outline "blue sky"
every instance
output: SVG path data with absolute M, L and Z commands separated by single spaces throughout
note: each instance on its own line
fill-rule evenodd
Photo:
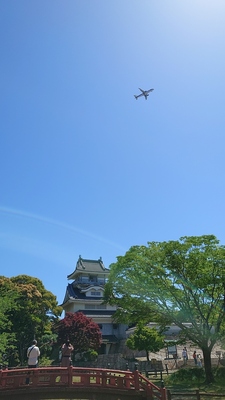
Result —
M 145 244 L 149 241 L 175 240 L 185 235 L 213 234 L 225 245 L 224 215 L 225 123 L 224 99 L 225 95 L 225 0 L 165 0 L 0 0 L 1 55 L 0 60 L 0 171 L 0 256 L 1 274 L 8 277 L 25 274 L 40 278 L 46 288 L 55 294 L 60 304 L 63 300 L 67 283 L 67 275 L 73 272 L 80 254 L 83 258 L 97 259 L 101 256 L 107 268 L 133 245 Z M 146 102 L 144 98 L 134 99 L 139 87 L 146 89 L 155 88 Z

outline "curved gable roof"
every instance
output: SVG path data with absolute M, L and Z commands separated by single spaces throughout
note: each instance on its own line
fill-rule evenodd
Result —
M 96 274 L 94 275 L 108 274 L 110 270 L 105 267 L 101 257 L 97 260 L 93 260 L 83 259 L 80 255 L 79 258 L 77 262 L 75 270 L 70 274 L 66 277 L 69 279 L 75 279 L 76 276 L 82 274 L 82 273 L 87 274 Z

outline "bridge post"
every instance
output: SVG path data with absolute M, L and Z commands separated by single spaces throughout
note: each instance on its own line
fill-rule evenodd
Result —
M 166 389 L 167 388 L 160 388 L 161 395 L 161 399 L 163 400 L 167 400 Z
M 70 388 L 73 384 L 73 366 L 69 366 L 68 369 L 68 385 Z
M 131 388 L 131 374 L 126 374 L 124 378 L 124 383 L 126 388 L 129 389 Z
M 107 380 L 108 384 L 112 383 L 111 382 L 109 377 Z M 110 369 L 110 363 L 108 363 L 107 366 L 108 369 Z
M 135 390 L 139 390 L 139 372 L 136 368 L 134 372 L 133 371 L 134 379 Z
M 96 384 L 100 384 L 100 375 L 98 371 L 96 374 Z
M 107 386 L 107 382 L 106 373 L 105 371 L 102 371 L 102 387 L 106 387 Z
M 38 383 L 38 377 L 39 371 L 38 369 L 34 369 L 33 371 L 32 378 L 32 384 L 36 387 Z
M 2 366 L 0 366 L 0 378 L 1 386 L 3 386 L 3 382 L 2 377 L 3 373 L 2 372 Z

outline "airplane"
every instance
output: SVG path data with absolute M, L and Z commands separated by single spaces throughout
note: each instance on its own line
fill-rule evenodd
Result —
M 148 99 L 146 98 L 150 95 L 148 94 L 154 90 L 155 89 L 146 90 L 148 91 L 142 90 L 140 87 L 139 89 L 142 93 L 138 95 L 134 95 L 134 96 L 136 99 L 137 101 L 138 97 L 145 96 L 146 101 Z

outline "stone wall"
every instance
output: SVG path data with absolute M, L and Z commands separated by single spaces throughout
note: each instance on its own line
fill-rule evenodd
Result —
M 125 344 L 126 340 L 121 340 L 117 345 L 115 354 L 104 355 L 106 354 L 99 355 L 95 362 L 78 362 L 73 366 L 100 368 L 106 368 L 124 370 L 128 369 L 132 371 L 137 367 L 139 371 L 145 372 L 146 371 L 152 372 L 157 371 L 164 371 L 168 368 L 170 372 L 183 367 L 182 350 L 184 345 L 177 345 L 177 353 L 178 357 L 176 361 L 171 356 L 168 360 L 166 348 L 162 349 L 156 353 L 149 353 L 150 362 L 146 362 L 146 352 L 142 350 L 142 352 L 130 350 Z M 219 344 L 214 346 L 211 357 L 212 363 L 214 366 L 219 364 L 219 355 L 220 355 L 225 364 L 225 357 L 224 348 L 223 350 Z M 202 355 L 202 351 L 196 347 L 191 342 L 187 342 L 186 345 L 188 352 L 188 366 L 194 366 L 194 361 L 192 355 L 194 350 L 195 350 Z
M 149 362 L 144 360 L 138 361 L 138 362 L 134 360 L 130 361 L 125 359 L 119 354 L 115 354 L 111 355 L 99 355 L 96 361 L 81 362 L 77 362 L 73 365 L 77 367 L 81 367 L 106 368 L 120 370 L 126 370 L 128 369 L 133 372 L 136 368 L 140 371 L 144 372 L 149 371 L 149 372 L 160 371 L 164 370 L 163 364 L 161 360 L 152 360 Z

